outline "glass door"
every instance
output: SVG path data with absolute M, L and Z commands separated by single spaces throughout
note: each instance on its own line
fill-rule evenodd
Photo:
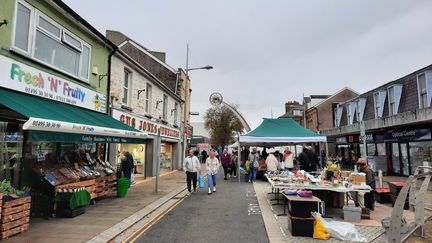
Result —
M 410 174 L 409 167 L 409 161 L 408 148 L 408 144 L 406 143 L 401 143 L 400 146 L 400 156 L 402 171 L 402 175 L 407 176 L 411 175 Z
M 396 174 L 401 174 L 400 156 L 399 151 L 399 144 L 397 143 L 392 143 L 391 146 L 391 153 L 392 163 L 393 173 Z

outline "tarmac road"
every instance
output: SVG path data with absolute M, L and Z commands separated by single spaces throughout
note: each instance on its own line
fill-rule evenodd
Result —
M 238 178 L 232 178 L 227 181 L 223 181 L 223 173 L 218 173 L 217 191 L 211 195 L 207 195 L 207 188 L 201 188 L 197 192 L 192 194 L 150 228 L 137 238 L 135 242 L 172 242 L 181 243 L 186 242 L 190 243 L 193 242 L 202 243 L 209 242 L 213 243 L 218 242 L 259 242 L 265 243 L 269 242 L 264 224 L 252 184 L 242 182 L 238 184 Z

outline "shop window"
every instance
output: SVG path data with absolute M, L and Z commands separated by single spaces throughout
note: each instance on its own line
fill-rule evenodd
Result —
M 374 104 L 375 118 L 380 118 L 383 116 L 384 106 L 385 101 L 387 93 L 385 90 L 380 90 L 382 91 L 375 92 L 374 95 Z
M 409 145 L 409 153 L 411 165 L 411 172 L 413 175 L 418 166 L 428 165 L 432 165 L 432 141 L 427 141 L 423 142 L 410 142 Z
M 368 142 L 367 147 L 367 155 L 370 156 L 375 156 L 379 155 L 377 153 L 376 145 L 374 144 L 369 144 Z
M 366 104 L 366 99 L 364 98 L 359 98 L 356 102 L 356 113 L 357 121 L 363 121 L 364 112 Z
M 431 105 L 432 91 L 432 71 L 427 71 L 417 76 L 417 82 L 419 101 L 419 108 L 426 108 L 430 106 Z
M 376 143 L 376 148 L 377 156 L 385 156 L 386 154 L 386 148 L 385 143 L 378 143 L 377 145 Z
M 145 112 L 148 114 L 150 114 L 151 110 L 151 101 L 152 91 L 152 87 L 148 82 L 146 85 L 146 89 L 145 106 Z
M 388 96 L 389 110 L 389 114 L 390 116 L 395 115 L 398 113 L 398 109 L 400 102 L 402 91 L 402 85 L 393 85 L 388 88 Z
M 78 78 L 86 82 L 89 80 L 89 70 L 91 51 L 90 45 L 83 41 L 48 17 L 41 12 L 22 1 L 18 1 L 16 9 L 16 14 L 13 44 L 13 49 L 48 66 Z
M 131 84 L 131 73 L 127 70 L 125 68 L 124 73 L 123 90 L 123 94 L 122 103 L 126 105 L 129 105 L 130 96 Z
M 166 120 L 167 120 L 167 111 L 168 103 L 168 99 L 167 95 L 164 95 L 163 98 L 163 119 Z

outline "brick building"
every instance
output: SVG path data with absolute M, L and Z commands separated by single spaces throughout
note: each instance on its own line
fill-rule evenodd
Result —
M 356 97 L 360 94 L 349 88 L 345 87 L 331 96 L 315 96 L 305 97 L 304 101 L 305 115 L 305 127 L 311 130 L 316 132 L 320 132 L 324 130 L 332 128 L 334 124 L 334 117 L 333 113 L 334 107 L 341 103 Z
M 432 93 L 432 64 L 396 80 L 387 83 L 362 94 L 357 97 L 338 105 L 334 108 L 335 120 L 335 127 L 324 131 L 323 134 L 327 135 L 334 148 L 330 153 L 342 156 L 347 160 L 353 160 L 366 153 L 368 161 L 376 170 L 380 169 L 389 174 L 404 175 L 412 175 L 418 166 L 432 162 L 432 143 L 431 135 L 432 113 L 431 103 Z M 361 134 L 364 129 L 364 144 Z
M 303 124 L 303 105 L 301 104 L 297 101 L 289 101 L 285 103 L 285 114 L 284 114 L 278 118 L 291 118 L 295 121 L 301 125 Z

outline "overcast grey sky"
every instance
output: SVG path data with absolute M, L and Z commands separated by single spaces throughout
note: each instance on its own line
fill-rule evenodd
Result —
M 208 97 L 212 92 L 219 91 L 226 101 L 240 105 L 240 110 L 254 129 L 259 124 L 262 117 L 271 117 L 271 109 L 275 117 L 284 114 L 284 103 L 289 100 L 301 100 L 303 94 L 332 94 L 346 85 L 361 93 L 407 74 L 432 63 L 432 1 L 428 0 L 292 0 L 217 0 L 182 0 L 124 1 L 106 0 L 64 0 L 67 4 L 104 34 L 106 29 L 118 30 L 150 49 L 167 52 L 167 63 L 174 68 L 185 67 L 186 43 L 190 44 L 190 67 L 212 65 L 215 69 L 190 72 L 192 83 L 192 111 L 199 111 L 202 115 L 209 106 Z M 195 116 L 194 121 L 203 119 Z

